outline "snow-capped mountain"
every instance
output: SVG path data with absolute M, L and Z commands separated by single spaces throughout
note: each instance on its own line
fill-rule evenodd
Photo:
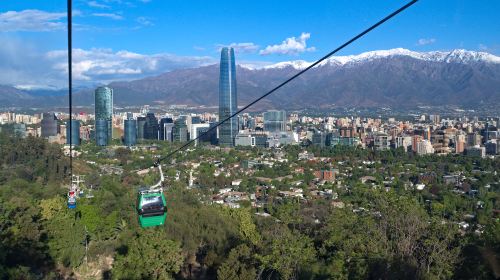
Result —
M 500 58 L 487 53 L 462 50 L 426 52 L 416 52 L 404 49 L 394 49 L 382 51 L 374 51 L 352 56 L 338 56 L 330 58 L 260 102 L 253 109 L 259 110 L 273 108 L 289 109 L 329 107 L 333 105 L 338 106 L 376 106 L 413 107 L 421 105 L 463 105 L 500 104 Z M 218 106 L 219 65 L 211 65 L 198 68 L 178 70 L 135 81 L 110 83 L 114 90 L 114 101 L 117 106 L 152 104 L 177 104 Z M 238 102 L 241 106 L 247 104 L 309 65 L 308 61 L 296 60 L 255 68 L 239 65 L 237 71 Z M 46 104 L 52 106 L 66 104 L 64 98 L 49 99 L 44 95 L 36 95 L 16 89 L 4 90 L 0 86 L 0 104 L 9 104 L 23 106 Z M 74 104 L 90 106 L 93 102 L 93 90 L 89 89 L 75 94 Z
M 418 52 L 402 48 L 396 48 L 396 49 L 372 51 L 363 53 L 358 55 L 340 56 L 334 56 L 322 62 L 318 66 L 332 65 L 343 66 L 357 64 L 384 58 L 403 57 L 408 57 L 424 61 L 452 63 L 471 63 L 475 62 L 494 63 L 500 63 L 500 57 L 484 52 L 470 51 L 459 49 L 448 51 Z M 302 70 L 313 63 L 302 60 L 297 60 L 295 61 L 287 61 L 274 64 L 263 67 L 263 69 L 280 69 L 288 67 L 291 67 L 298 70 Z

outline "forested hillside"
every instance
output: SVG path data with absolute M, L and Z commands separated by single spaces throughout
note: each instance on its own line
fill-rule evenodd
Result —
M 132 171 L 152 158 L 148 156 L 138 163 L 133 153 L 119 149 L 115 154 L 116 161 L 106 156 L 96 148 L 95 160 L 118 163 L 124 170 L 123 175 L 104 175 L 96 167 L 81 159 L 75 160 L 75 172 L 85 173 L 89 184 L 95 185 L 94 198 L 79 198 L 76 210 L 67 209 L 68 160 L 63 156 L 60 147 L 36 138 L 19 139 L 0 133 L 0 275 L 0 279 L 370 279 L 494 279 L 495 257 L 500 251 L 500 221 L 490 218 L 492 209 L 499 206 L 498 189 L 482 190 L 487 206 L 476 219 L 483 219 L 486 226 L 480 235 L 460 233 L 453 219 L 476 207 L 468 198 L 452 198 L 443 186 L 433 193 L 422 194 L 400 188 L 389 191 L 373 188 L 364 188 L 353 180 L 349 191 L 342 194 L 351 206 L 336 209 L 330 201 L 319 199 L 303 203 L 291 198 L 272 202 L 263 209 L 256 210 L 247 204 L 237 210 L 210 203 L 205 199 L 217 185 L 225 184 L 225 179 L 211 176 L 211 165 L 200 166 L 200 181 L 205 181 L 206 189 L 186 189 L 185 176 L 179 181 L 171 180 L 166 195 L 169 210 L 166 225 L 162 227 L 143 229 L 139 227 L 134 206 L 137 186 L 156 181 L 154 173 L 141 178 Z M 411 162 L 417 165 L 430 164 L 432 169 L 456 168 L 456 160 L 451 157 L 436 157 L 434 161 L 424 161 L 402 154 L 398 151 L 374 152 L 337 147 L 326 149 L 311 148 L 311 152 L 340 161 L 356 158 L 381 161 L 387 166 L 399 166 Z M 234 161 L 247 151 L 217 151 L 200 149 L 179 156 L 178 161 L 218 153 L 227 161 Z M 487 170 L 500 170 L 499 160 L 461 158 L 460 166 L 466 171 L 474 165 Z M 257 172 L 278 175 L 288 169 L 279 166 L 272 171 L 261 170 Z M 441 203 L 428 204 L 426 195 L 431 195 Z M 287 151 L 293 159 L 298 152 L 295 146 Z M 251 177 L 242 184 L 242 188 L 250 186 Z M 269 214 L 255 216 L 255 211 Z M 362 212 L 361 208 L 377 210 Z M 302 179 L 309 180 L 306 173 Z

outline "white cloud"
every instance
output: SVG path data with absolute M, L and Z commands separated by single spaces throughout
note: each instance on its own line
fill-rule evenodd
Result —
M 102 17 L 109 18 L 115 20 L 122 20 L 123 18 L 123 16 L 117 14 L 111 13 L 94 13 L 91 15 L 98 17 Z
M 96 84 L 107 83 L 114 81 L 138 79 L 163 73 L 177 69 L 189 68 L 203 66 L 217 63 L 217 59 L 206 56 L 181 56 L 165 53 L 147 55 L 124 50 L 116 51 L 109 49 L 73 49 L 73 77 L 75 86 L 92 86 Z M 29 85 L 34 88 L 65 88 L 67 84 L 67 50 L 57 50 L 46 52 L 38 52 L 36 44 L 0 35 L 0 74 L 0 84 L 19 86 Z
M 152 1 L 150 0 L 139 0 L 144 3 L 148 3 Z
M 60 21 L 66 17 L 66 13 L 49 12 L 38 10 L 24 10 L 22 11 L 8 11 L 0 14 L 0 31 L 4 32 L 23 31 L 51 31 L 64 29 L 66 25 L 66 21 Z
M 417 45 L 420 46 L 428 45 L 432 44 L 436 42 L 436 39 L 434 38 L 422 38 L 417 41 Z
M 252 53 L 256 52 L 259 48 L 259 46 L 253 43 L 249 42 L 250 43 L 231 43 L 230 45 L 226 45 L 218 44 L 217 47 L 218 50 L 219 52 L 222 47 L 232 47 L 236 53 Z
M 108 5 L 102 4 L 96 1 L 90 1 L 86 4 L 88 4 L 88 6 L 96 8 L 107 9 L 112 8 Z
M 296 55 L 303 52 L 314 51 L 316 47 L 307 47 L 307 41 L 310 37 L 310 33 L 305 33 L 303 32 L 299 38 L 294 37 L 288 38 L 278 45 L 269 45 L 264 49 L 260 51 L 260 55 L 280 54 L 281 55 Z
M 136 22 L 143 26 L 153 26 L 154 24 L 151 20 L 150 18 L 146 17 L 138 17 L 136 20 Z

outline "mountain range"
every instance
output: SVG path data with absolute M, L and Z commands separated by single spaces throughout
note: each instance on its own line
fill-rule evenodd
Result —
M 500 58 L 488 53 L 462 50 L 426 52 L 416 52 L 404 49 L 391 50 L 374 51 L 350 56 L 340 56 L 329 58 L 256 105 L 256 109 L 280 108 L 285 109 L 316 108 L 328 108 L 333 106 L 394 107 L 413 107 L 423 105 L 463 105 L 500 104 Z M 114 89 L 114 101 L 117 106 L 152 104 L 174 104 L 218 106 L 218 83 L 219 69 L 218 64 L 196 68 L 177 70 L 138 80 L 114 82 L 108 85 Z M 312 63 L 298 60 L 278 63 L 258 68 L 247 65 L 237 65 L 237 77 L 238 105 L 245 105 Z M 66 101 L 61 95 L 60 91 L 53 95 L 21 90 L 6 86 L 0 86 L 0 103 L 9 106 L 64 106 Z M 85 89 L 76 92 L 73 104 L 80 105 L 91 105 L 93 101 L 93 89 Z

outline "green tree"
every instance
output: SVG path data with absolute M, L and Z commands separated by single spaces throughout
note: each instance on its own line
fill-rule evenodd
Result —
M 243 244 L 232 249 L 226 261 L 221 265 L 217 271 L 217 278 L 221 280 L 252 280 L 256 278 L 255 260 L 254 260 L 251 249 L 247 245 Z
M 114 263 L 112 273 L 113 279 L 173 279 L 172 275 L 179 272 L 184 259 L 180 246 L 177 242 L 167 239 L 164 231 L 152 229 L 143 232 L 135 236 L 126 246 L 126 252 L 123 254 L 118 254 Z

